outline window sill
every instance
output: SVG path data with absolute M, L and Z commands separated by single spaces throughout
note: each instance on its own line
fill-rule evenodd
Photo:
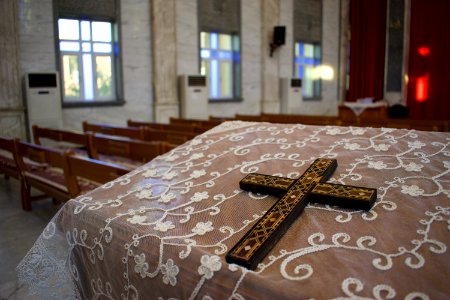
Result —
M 242 102 L 244 98 L 238 97 L 234 98 L 211 98 L 209 99 L 209 103 L 220 103 L 237 102 Z
M 315 97 L 303 98 L 304 101 L 321 101 L 322 99 L 320 96 L 319 97 Z
M 63 102 L 62 107 L 65 108 L 75 108 L 92 107 L 96 107 L 117 106 L 123 106 L 126 102 L 127 101 L 120 99 L 122 100 L 104 101 L 87 101 L 67 102 Z

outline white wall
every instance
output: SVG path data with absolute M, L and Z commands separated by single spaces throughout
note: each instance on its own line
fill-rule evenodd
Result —
M 270 4 L 279 8 L 273 11 L 269 10 L 264 12 L 263 2 L 259 0 L 241 0 L 241 80 L 243 101 L 226 103 L 208 103 L 210 115 L 219 116 L 233 116 L 237 113 L 244 114 L 260 114 L 263 110 L 262 105 L 272 104 L 276 105 L 278 100 L 274 90 L 278 90 L 278 83 L 273 82 L 273 78 L 293 76 L 293 42 L 292 38 L 293 0 L 271 0 Z M 113 107 L 71 108 L 63 109 L 64 127 L 68 129 L 80 129 L 82 120 L 122 125 L 129 119 L 153 121 L 154 92 L 152 86 L 152 62 L 152 47 L 151 8 L 152 0 L 142 0 L 126 1 L 122 0 L 121 5 L 121 31 L 124 95 L 126 105 Z M 56 61 L 52 0 L 43 0 L 37 1 L 19 0 L 20 74 L 22 78 L 25 72 L 56 70 Z M 323 1 L 323 30 L 322 35 L 323 63 L 333 67 L 335 76 L 332 81 L 322 81 L 322 100 L 305 102 L 305 114 L 324 115 L 336 115 L 338 103 L 339 46 L 340 0 Z M 197 10 L 197 0 L 175 0 L 176 34 L 176 75 L 199 73 Z M 265 43 L 269 37 L 271 28 L 267 23 L 275 20 L 277 24 L 286 26 L 286 44 L 277 50 L 272 58 L 265 57 L 269 45 Z
M 82 121 L 101 122 L 113 124 L 124 125 L 127 119 L 152 120 L 151 64 L 150 11 L 150 0 L 135 0 L 131 1 L 121 1 L 121 30 L 124 98 L 126 102 L 125 106 L 109 107 L 73 108 L 63 109 L 64 128 L 80 130 Z M 35 71 L 48 71 L 56 69 L 55 41 L 52 0 L 43 0 L 35 1 L 19 0 L 20 42 L 21 78 L 26 72 Z

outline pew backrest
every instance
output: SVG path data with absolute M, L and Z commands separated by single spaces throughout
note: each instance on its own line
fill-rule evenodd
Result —
M 72 198 L 76 197 L 85 192 L 103 184 L 113 180 L 123 175 L 127 174 L 130 170 L 119 165 L 101 161 L 85 157 L 78 157 L 65 154 L 64 157 L 64 172 L 67 186 L 69 193 Z
M 129 138 L 142 140 L 145 138 L 145 134 L 142 128 L 138 127 L 118 126 L 106 124 L 100 124 L 88 123 L 87 121 L 83 121 L 83 132 L 92 132 L 105 134 L 110 135 L 127 137 Z

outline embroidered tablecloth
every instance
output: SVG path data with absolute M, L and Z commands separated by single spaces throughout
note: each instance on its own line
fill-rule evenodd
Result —
M 444 299 L 450 296 L 450 234 L 450 134 L 391 129 L 259 123 L 231 121 L 226 122 L 122 177 L 65 204 L 48 225 L 18 268 L 20 280 L 28 284 L 31 292 L 41 295 L 45 299 L 81 298 L 88 299 L 343 299 L 359 297 L 382 299 Z M 370 212 L 344 209 L 310 203 L 254 272 L 225 261 L 225 255 L 278 198 L 239 190 L 239 181 L 250 172 L 295 178 L 301 175 L 315 159 L 320 157 L 337 159 L 338 167 L 329 182 L 378 188 L 378 198 Z

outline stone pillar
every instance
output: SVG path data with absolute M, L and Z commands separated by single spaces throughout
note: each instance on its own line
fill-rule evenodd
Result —
M 262 15 L 261 13 L 262 20 L 262 46 L 261 56 L 262 78 L 262 113 L 280 113 L 279 88 L 279 64 L 278 64 L 280 53 L 280 49 L 278 49 L 274 52 L 272 58 L 270 55 L 270 44 L 273 38 L 273 32 L 274 26 L 279 26 L 280 16 L 280 0 L 262 0 Z
M 286 30 L 285 43 L 279 50 L 280 69 L 279 74 L 281 78 L 286 77 L 293 77 L 294 63 L 294 47 L 293 34 L 294 12 L 294 5 L 293 0 L 284 0 L 280 2 L 280 26 L 286 26 Z
M 197 4 L 197 0 L 176 0 L 176 27 L 177 71 L 177 75 L 194 75 L 199 74 L 199 55 L 198 51 L 199 47 L 199 32 L 198 27 Z
M 21 86 L 19 76 L 19 38 L 18 15 L 18 8 L 16 0 L 2 0 L 0 3 L 0 84 L 0 136 L 7 136 L 25 138 L 25 128 L 23 102 L 21 96 Z
M 157 122 L 167 123 L 170 117 L 179 117 L 179 102 L 177 92 L 177 74 L 176 51 L 176 5 L 175 0 L 153 0 L 151 12 L 152 30 L 153 60 L 152 64 L 153 68 L 153 77 L 154 120 Z

